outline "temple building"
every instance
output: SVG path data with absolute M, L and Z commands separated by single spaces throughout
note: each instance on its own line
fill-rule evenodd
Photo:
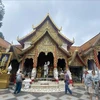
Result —
M 76 82 L 81 82 L 82 80 L 83 69 L 86 68 L 90 70 L 94 69 L 97 70 L 97 68 L 100 69 L 100 33 L 85 43 L 80 46 L 73 46 L 74 42 L 74 40 L 71 40 L 69 39 L 61 33 L 61 29 L 57 27 L 51 18 L 49 14 L 47 14 L 47 15 L 42 22 L 38 25 L 33 27 L 33 28 L 32 32 L 31 32 L 24 37 L 20 38 L 18 36 L 17 40 L 20 44 L 21 45 L 6 44 L 9 45 L 7 49 L 5 51 L 11 52 L 13 53 L 10 63 L 12 67 L 12 72 L 11 70 L 12 76 L 12 77 L 15 75 L 19 68 L 23 71 L 24 75 L 25 75 L 28 73 L 33 80 L 37 78 L 44 78 L 46 77 L 58 80 L 60 79 L 60 73 L 65 71 L 66 70 L 70 70 L 70 71 L 72 75 L 72 79 Z M 47 70 L 47 74 L 44 75 L 45 69 L 45 64 L 48 68 L 45 70 Z

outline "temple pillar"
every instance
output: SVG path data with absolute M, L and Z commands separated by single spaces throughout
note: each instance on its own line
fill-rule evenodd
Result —
M 55 46 L 54 53 L 54 70 L 53 71 L 55 80 L 58 82 L 58 76 L 57 63 L 57 51 Z
M 57 51 L 55 46 L 54 53 L 54 68 L 57 68 Z
M 34 59 L 33 68 L 36 68 L 37 64 L 37 63 L 38 51 L 36 47 L 35 51 L 35 55 Z
M 100 66 L 99 61 L 97 56 L 97 52 L 95 48 L 94 50 L 93 50 L 95 63 L 98 68 L 99 70 L 100 68 Z
M 66 61 L 66 69 L 64 70 L 68 70 L 69 69 L 67 59 Z
M 34 61 L 33 66 L 31 77 L 31 79 L 33 82 L 36 76 L 36 71 L 37 63 L 38 51 L 36 47 L 35 51 L 35 55 L 33 61 L 34 59 L 33 63 Z
M 25 58 L 24 56 L 20 64 L 19 65 L 19 69 L 23 71 L 24 67 L 24 59 L 25 61 L 24 57 Z

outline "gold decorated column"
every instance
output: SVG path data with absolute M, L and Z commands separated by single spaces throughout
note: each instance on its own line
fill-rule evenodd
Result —
M 34 60 L 33 66 L 35 69 L 37 65 L 37 61 L 38 53 L 38 49 L 36 47 L 35 52 L 35 56 L 33 60 Z
M 26 56 L 25 54 L 22 60 L 20 66 L 20 68 L 23 72 L 24 67 L 25 57 Z
M 66 70 L 68 70 L 69 69 L 67 59 L 66 62 Z
M 95 48 L 93 52 L 94 52 L 94 59 L 97 67 L 100 69 L 100 66 L 99 61 L 97 56 L 97 52 Z
M 57 51 L 55 46 L 54 51 L 54 68 L 58 67 L 57 66 Z

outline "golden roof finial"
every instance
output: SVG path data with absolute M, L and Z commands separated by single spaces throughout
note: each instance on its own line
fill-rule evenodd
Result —
M 60 32 L 62 30 L 62 26 L 61 25 Z
M 33 30 L 34 29 L 34 25 L 32 25 Z
M 75 40 L 73 36 L 73 43 L 75 43 Z
M 11 43 L 13 46 L 13 41 Z
M 17 36 L 17 42 L 19 40 L 19 36 Z
M 49 16 L 49 12 L 48 11 L 47 16 Z

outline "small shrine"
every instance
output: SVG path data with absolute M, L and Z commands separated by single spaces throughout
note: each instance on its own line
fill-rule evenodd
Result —
M 9 53 L 2 52 L 2 53 L 0 52 L 0 88 L 7 88 L 9 84 L 10 81 L 10 72 L 12 68 L 11 66 L 9 66 L 9 63 L 11 59 L 12 53 L 10 52 Z M 8 66 L 9 66 L 9 67 Z

